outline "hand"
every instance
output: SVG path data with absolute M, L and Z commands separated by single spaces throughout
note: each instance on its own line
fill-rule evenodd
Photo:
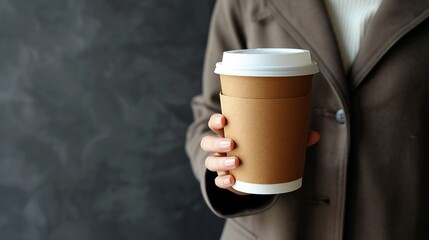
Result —
M 224 129 L 227 119 L 221 114 L 213 114 L 208 123 L 209 128 L 219 136 L 205 136 L 201 141 L 201 146 L 204 151 L 214 153 L 213 155 L 206 158 L 205 163 L 206 168 L 210 171 L 217 172 L 218 176 L 215 179 L 216 186 L 223 189 L 227 189 L 237 194 L 243 195 L 246 193 L 239 192 L 232 188 L 232 186 L 235 182 L 235 178 L 231 175 L 229 171 L 239 166 L 240 162 L 236 156 L 226 156 L 226 153 L 234 149 L 234 142 L 232 139 L 224 138 Z M 308 146 L 314 145 L 316 143 L 320 140 L 320 133 L 313 131 L 309 131 L 308 140 Z
M 234 149 L 234 141 L 231 139 L 224 138 L 224 128 L 226 124 L 226 119 L 223 115 L 219 114 L 213 114 L 210 119 L 208 123 L 209 128 L 218 135 L 217 137 L 213 136 L 208 136 L 204 137 L 201 141 L 201 146 L 204 151 L 214 153 L 212 156 L 207 157 L 205 161 L 205 165 L 207 169 L 213 172 L 217 172 L 218 175 L 215 180 L 215 183 L 219 188 L 226 189 L 238 194 L 244 194 L 237 191 L 232 188 L 232 186 L 235 182 L 235 178 L 228 171 L 235 168 L 239 166 L 239 159 L 235 156 L 226 156 L 226 153 Z

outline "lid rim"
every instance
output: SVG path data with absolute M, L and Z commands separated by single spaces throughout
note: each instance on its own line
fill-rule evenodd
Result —
M 310 75 L 319 72 L 319 70 L 316 62 L 311 59 L 310 51 L 306 49 L 290 48 L 255 48 L 253 49 L 241 49 L 226 51 L 223 54 L 222 61 L 217 63 L 214 71 L 216 74 L 231 75 L 256 76 L 291 76 Z
M 316 62 L 312 61 L 312 64 L 293 66 L 233 66 L 235 67 L 230 66 L 226 66 L 221 63 L 223 62 L 218 62 L 214 71 L 214 73 L 224 75 L 250 76 L 298 76 L 311 75 L 319 72 L 319 70 Z

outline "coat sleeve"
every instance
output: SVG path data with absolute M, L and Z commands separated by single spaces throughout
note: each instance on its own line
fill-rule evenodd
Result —
M 278 196 L 257 195 L 239 196 L 230 192 L 231 191 L 221 189 L 215 186 L 214 181 L 217 174 L 206 170 L 204 163 L 206 158 L 209 154 L 204 152 L 200 147 L 200 142 L 203 136 L 213 134 L 209 129 L 207 125 L 209 119 L 212 114 L 220 112 L 219 94 L 220 88 L 219 77 L 213 73 L 216 62 L 220 61 L 224 50 L 239 49 L 246 48 L 245 34 L 239 0 L 218 0 L 215 5 L 212 17 L 206 51 L 203 74 L 203 87 L 202 94 L 193 98 L 192 103 L 192 108 L 194 116 L 194 121 L 189 127 L 187 133 L 186 146 L 186 150 L 191 162 L 193 171 L 200 184 L 203 196 L 210 209 L 217 215 L 225 218 L 243 216 L 263 212 L 273 205 Z

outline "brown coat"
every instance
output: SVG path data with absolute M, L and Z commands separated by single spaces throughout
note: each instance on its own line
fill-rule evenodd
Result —
M 322 1 L 292 0 L 219 0 L 215 7 L 207 49 L 203 81 L 203 93 L 192 100 L 195 120 L 188 130 L 187 149 L 195 174 L 201 183 L 202 191 L 208 205 L 217 215 L 228 219 L 223 234 L 223 239 L 376 239 L 380 240 L 403 239 L 429 239 L 429 199 L 425 193 L 429 187 L 429 0 L 384 0 L 369 26 L 366 36 L 356 59 L 348 73 L 344 73 L 340 55 L 330 21 Z M 213 72 L 215 63 L 220 60 L 223 50 L 258 47 L 282 47 L 305 48 L 310 50 L 320 69 L 314 80 L 311 129 L 321 132 L 321 141 L 308 149 L 303 186 L 299 191 L 275 196 L 235 196 L 227 191 L 216 188 L 213 182 L 215 175 L 204 168 L 205 153 L 198 146 L 203 135 L 211 134 L 206 125 L 211 114 L 220 111 L 218 95 L 220 88 L 218 78 Z

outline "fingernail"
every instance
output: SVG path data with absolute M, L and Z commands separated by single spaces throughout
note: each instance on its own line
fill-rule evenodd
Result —
M 214 124 L 218 126 L 220 126 L 222 124 L 221 117 L 216 117 L 214 120 Z
M 230 177 L 226 178 L 225 178 L 223 182 L 225 185 L 230 185 L 231 183 Z
M 231 167 L 235 166 L 235 158 L 229 158 L 224 161 L 224 165 L 227 167 Z
M 223 149 L 224 150 L 229 150 L 231 145 L 230 141 L 220 141 L 219 144 L 219 148 Z

